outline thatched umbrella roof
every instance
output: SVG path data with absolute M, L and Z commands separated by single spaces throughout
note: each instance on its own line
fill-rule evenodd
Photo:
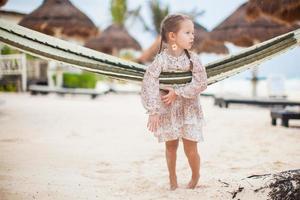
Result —
M 222 43 L 212 42 L 206 42 L 206 38 L 210 35 L 209 34 L 208 30 L 199 24 L 195 22 L 194 23 L 195 32 L 194 43 L 192 47 L 192 50 L 196 51 L 198 53 L 207 53 L 224 54 L 228 54 L 229 52 L 229 51 L 226 46 Z
M 213 29 L 209 36 L 211 40 L 222 42 L 228 41 L 238 46 L 247 47 L 252 45 L 257 42 L 261 42 L 272 38 L 279 35 L 299 28 L 299 25 L 289 26 L 277 23 L 270 19 L 264 17 L 260 17 L 253 21 L 248 21 L 246 11 L 248 6 L 248 2 L 242 5 L 233 13 L 219 25 Z
M 272 18 L 272 19 L 282 23 L 282 22 L 285 23 L 292 24 L 298 21 L 299 23 L 300 19 L 300 1 L 298 0 L 249 0 L 249 6 L 247 10 L 247 14 L 250 19 L 255 19 L 261 15 L 267 16 Z
M 159 34 L 158 38 L 157 36 L 154 42 L 149 48 L 142 52 L 142 53 L 138 59 L 137 58 L 137 62 L 142 63 L 146 63 L 152 61 L 155 56 L 158 52 L 161 40 L 161 36 Z
M 74 38 L 83 42 L 91 37 L 96 36 L 98 29 L 90 19 L 82 12 L 78 9 L 68 0 L 44 0 L 41 6 L 25 17 L 21 20 L 19 24 L 25 27 L 50 35 L 58 37 L 63 39 Z
M 206 29 L 198 23 L 194 22 L 195 34 L 194 43 L 192 47 L 192 50 L 198 53 L 209 53 L 224 54 L 228 54 L 229 52 L 225 45 L 221 43 L 213 42 L 208 43 L 205 40 L 208 35 L 207 29 Z M 159 35 L 155 40 L 154 42 L 149 48 L 145 50 L 137 60 L 137 62 L 143 63 L 150 62 L 152 61 L 159 49 L 161 38 Z
M 140 50 L 142 49 L 139 43 L 131 36 L 130 35 L 123 25 L 116 24 L 112 24 L 101 33 L 99 37 L 88 40 L 85 44 L 86 47 L 102 52 L 109 54 L 116 55 L 119 50 L 124 49 L 129 49 Z
M 8 0 L 0 0 L 0 7 L 5 5 L 6 4 Z

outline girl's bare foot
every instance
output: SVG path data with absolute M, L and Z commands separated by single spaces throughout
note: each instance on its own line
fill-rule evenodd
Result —
M 170 190 L 176 190 L 178 187 L 177 181 L 177 177 L 175 176 L 169 176 L 170 186 Z
M 199 180 L 200 176 L 201 175 L 196 175 L 198 176 L 192 176 L 191 180 L 190 181 L 187 186 L 187 189 L 194 189 L 196 186 Z

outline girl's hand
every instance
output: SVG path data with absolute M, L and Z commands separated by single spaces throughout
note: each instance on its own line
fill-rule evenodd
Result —
M 162 100 L 166 105 L 170 105 L 174 100 L 175 102 L 175 100 L 177 96 L 173 88 L 169 87 L 167 87 L 163 89 L 168 90 L 168 94 L 165 95 L 161 97 Z
M 147 126 L 148 128 L 151 132 L 155 132 L 157 130 L 159 123 L 159 114 L 152 114 L 154 115 L 149 115 L 148 122 Z

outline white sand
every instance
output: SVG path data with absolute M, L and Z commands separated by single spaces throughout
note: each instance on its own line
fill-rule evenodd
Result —
M 226 187 L 219 180 L 233 185 L 249 175 L 270 173 L 299 168 L 300 164 L 300 121 L 290 121 L 291 128 L 284 128 L 280 126 L 272 127 L 270 123 L 270 112 L 267 108 L 233 105 L 227 109 L 223 109 L 213 106 L 213 99 L 208 97 L 202 97 L 202 104 L 206 116 L 207 124 L 204 128 L 204 136 L 205 142 L 198 145 L 201 156 L 201 178 L 199 186 L 194 190 L 183 189 L 190 177 L 190 170 L 180 142 L 177 164 L 177 175 L 180 188 L 172 192 L 168 190 L 168 176 L 164 153 L 164 144 L 158 142 L 146 129 L 146 123 L 147 117 L 140 103 L 139 95 L 119 95 L 111 94 L 91 100 L 89 96 L 69 96 L 61 97 L 54 94 L 46 96 L 31 96 L 27 94 L 16 94 L 0 93 L 0 137 L 0 200 L 30 199 L 141 199 L 231 199 L 230 191 L 234 188 Z M 244 194 L 243 199 L 256 199 L 249 194 Z

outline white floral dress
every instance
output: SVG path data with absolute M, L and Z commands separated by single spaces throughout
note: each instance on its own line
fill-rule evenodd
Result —
M 199 94 L 207 88 L 207 76 L 205 68 L 201 63 L 199 56 L 195 52 L 190 52 L 191 59 L 193 63 L 192 76 L 192 82 L 182 85 L 172 85 L 177 95 L 176 100 L 172 104 L 168 106 L 163 103 L 160 96 L 163 95 L 163 91 L 159 89 L 159 80 L 158 78 L 161 72 L 184 71 L 190 71 L 190 60 L 184 53 L 178 57 L 173 56 L 168 54 L 166 48 L 162 52 L 156 55 L 152 63 L 148 66 L 143 78 L 141 92 L 141 97 L 142 103 L 148 114 L 159 114 L 160 118 L 159 127 L 153 134 L 158 138 L 158 142 L 163 142 L 178 139 L 182 142 L 182 138 L 198 142 L 203 140 L 202 128 L 204 120 L 205 122 L 202 108 L 200 102 Z

